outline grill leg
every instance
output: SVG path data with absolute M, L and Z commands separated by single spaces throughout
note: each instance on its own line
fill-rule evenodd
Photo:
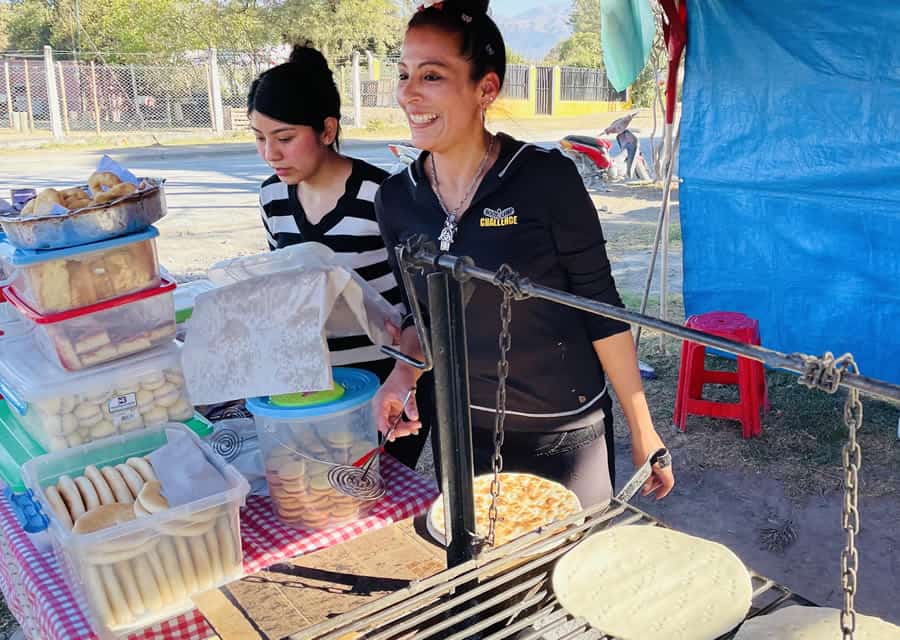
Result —
M 447 568 L 456 566 L 474 558 L 475 517 L 473 491 L 473 460 L 465 319 L 461 283 L 442 271 L 427 275 L 427 282 L 434 363 L 435 394 L 441 475 L 440 480 L 446 513 L 445 521 L 448 525 Z

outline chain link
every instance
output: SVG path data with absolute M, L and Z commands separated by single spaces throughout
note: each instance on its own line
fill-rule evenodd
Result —
M 856 435 L 863 425 L 863 409 L 858 389 L 850 387 L 843 410 L 844 423 L 848 431 L 848 439 L 842 450 L 843 485 L 842 516 L 842 527 L 845 533 L 845 546 L 841 553 L 841 581 L 843 597 L 840 621 L 843 640 L 853 640 L 856 625 L 855 597 L 857 586 L 859 559 L 856 541 L 860 528 L 860 516 L 858 507 L 859 471 L 861 464 L 861 450 Z M 839 388 L 845 372 L 860 373 L 853 357 L 850 353 L 836 358 L 829 352 L 820 358 L 804 356 L 805 370 L 798 382 L 804 386 L 834 394 Z
M 492 462 L 493 477 L 490 488 L 491 501 L 488 513 L 489 527 L 486 540 L 488 546 L 493 547 L 495 542 L 496 525 L 499 518 L 497 504 L 501 490 L 500 475 L 503 469 L 502 447 L 504 442 L 504 427 L 506 411 L 506 385 L 509 374 L 509 364 L 507 356 L 511 346 L 511 334 L 510 330 L 512 306 L 512 299 L 521 300 L 529 297 L 521 291 L 522 278 L 505 263 L 498 270 L 494 277 L 494 282 L 501 290 L 503 295 L 500 307 L 501 328 L 499 334 L 498 343 L 500 355 L 497 365 L 498 384 L 496 394 L 496 405 L 494 431 L 494 450 Z

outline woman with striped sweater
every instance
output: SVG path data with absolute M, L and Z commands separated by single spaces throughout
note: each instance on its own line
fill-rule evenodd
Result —
M 376 192 L 388 173 L 364 161 L 339 154 L 340 97 L 326 60 L 316 48 L 294 47 L 289 61 L 264 72 L 252 84 L 248 98 L 248 113 L 259 155 L 275 172 L 262 183 L 260 190 L 260 211 L 269 247 L 273 250 L 304 242 L 316 242 L 326 245 L 342 258 L 341 264 L 348 263 L 389 302 L 405 313 L 399 288 L 388 261 L 388 251 L 379 232 L 373 205 Z M 393 367 L 394 361 L 381 353 L 365 334 L 329 339 L 332 365 L 364 368 L 384 381 Z M 424 428 L 417 441 L 392 443 L 392 453 L 407 465 L 414 466 L 424 443 Z M 418 403 L 430 404 L 424 393 L 417 392 Z

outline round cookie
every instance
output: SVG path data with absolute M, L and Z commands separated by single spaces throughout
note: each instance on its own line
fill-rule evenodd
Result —
M 84 476 L 80 476 L 75 478 L 74 482 L 80 493 L 86 511 L 89 512 L 101 505 L 98 493 L 90 480 Z
M 73 413 L 80 423 L 87 421 L 102 415 L 99 406 L 95 403 L 87 402 L 83 402 L 74 409 Z
M 103 586 L 99 570 L 93 566 L 87 565 L 82 568 L 82 574 L 89 600 L 94 604 L 94 608 L 99 612 L 99 616 L 103 624 L 111 627 L 116 625 L 116 620 Z
M 157 481 L 151 481 L 144 484 L 139 493 L 137 499 L 141 506 L 151 514 L 160 512 L 168 509 L 168 502 L 165 497 L 161 495 L 161 484 Z
M 189 594 L 193 594 L 204 588 L 199 584 L 196 569 L 195 569 L 191 551 L 185 538 L 179 536 L 175 536 L 170 539 L 174 545 L 185 586 Z
M 150 568 L 157 586 L 159 590 L 163 606 L 171 604 L 176 600 L 171 585 L 171 583 L 165 571 L 160 554 L 162 546 L 162 540 L 156 548 L 148 552 L 145 557 Z
M 153 407 L 155 408 L 141 414 L 144 420 L 145 426 L 153 426 L 167 422 L 169 418 L 168 411 L 162 407 Z
M 70 435 L 66 438 L 67 446 L 70 447 L 75 447 L 80 445 L 84 443 L 84 438 L 81 434 L 76 432 Z
M 163 600 L 161 590 L 155 579 L 154 574 L 146 555 L 138 556 L 131 561 L 133 571 L 142 600 L 148 610 L 153 611 L 162 608 L 163 604 Z
M 73 530 L 74 533 L 83 534 L 88 534 L 120 524 L 134 520 L 135 516 L 130 506 L 116 503 L 98 506 L 88 511 L 76 520 Z
M 120 464 L 115 467 L 122 477 L 132 495 L 136 500 L 146 482 L 143 479 L 134 468 L 126 464 Z
M 215 532 L 218 539 L 222 562 L 223 569 L 226 578 L 233 577 L 241 572 L 241 561 L 232 534 L 232 530 L 229 517 L 225 516 L 216 521 Z
M 186 538 L 196 572 L 196 575 L 199 589 L 206 590 L 212 585 L 214 579 L 212 571 L 211 559 L 209 551 L 205 543 L 204 536 L 200 535 L 197 535 Z
M 155 397 L 153 392 L 149 390 L 144 390 L 142 389 L 136 393 L 136 401 L 140 412 L 149 411 L 155 405 Z
M 102 584 L 107 597 L 114 618 L 119 626 L 127 625 L 133 620 L 133 616 L 131 612 L 121 585 L 111 565 L 105 565 L 98 568 Z
M 183 374 L 179 371 L 174 369 L 170 369 L 165 371 L 164 376 L 166 380 L 171 383 L 179 386 L 183 386 L 185 381 Z
M 35 404 L 38 410 L 45 415 L 60 415 L 62 412 L 62 400 L 58 397 L 52 397 L 36 402 Z
M 167 409 L 168 419 L 175 421 L 181 421 L 190 419 L 194 414 L 194 408 L 182 395 L 177 402 Z
M 157 481 L 157 478 L 153 470 L 151 463 L 145 457 L 131 457 L 126 460 L 126 464 L 134 468 L 145 482 Z
M 139 617 L 145 613 L 146 608 L 137 585 L 134 573 L 130 564 L 126 559 L 113 564 L 113 568 L 124 593 L 129 608 L 131 612 L 135 617 Z
M 143 418 L 139 413 L 126 420 L 123 420 L 118 423 L 119 429 L 122 433 L 133 431 L 144 427 L 145 423 Z
M 154 391 L 163 386 L 166 382 L 166 377 L 161 373 L 153 374 L 145 377 L 140 380 L 140 384 L 142 388 L 148 391 Z
M 44 492 L 45 496 L 54 514 L 57 518 L 67 529 L 71 530 L 73 526 L 73 520 L 56 486 L 48 486 Z
M 63 475 L 59 478 L 57 486 L 60 494 L 64 501 L 73 520 L 75 520 L 86 512 L 81 496 L 73 480 L 67 475 Z
M 62 437 L 56 436 L 51 436 L 47 441 L 46 448 L 50 451 L 56 451 L 64 449 L 68 447 L 68 443 L 66 439 Z
M 204 535 L 204 541 L 209 554 L 211 569 L 212 581 L 217 584 L 223 580 L 224 574 L 222 563 L 221 551 L 213 522 L 211 527 Z
M 114 504 L 116 502 L 115 497 L 108 483 L 98 469 L 93 465 L 88 465 L 84 471 L 84 476 L 88 478 L 94 486 L 102 505 Z
M 158 548 L 158 554 L 171 588 L 174 602 L 179 602 L 187 597 L 188 591 L 183 578 L 182 571 L 179 565 L 177 553 L 171 539 L 167 537 L 163 537 Z
M 115 497 L 117 502 L 124 504 L 132 504 L 134 501 L 130 492 L 124 480 L 119 472 L 112 466 L 108 466 L 99 470 L 110 487 Z
M 113 423 L 108 420 L 102 420 L 92 427 L 91 427 L 89 432 L 92 439 L 100 439 L 117 433 L 117 430 Z
M 69 435 L 73 433 L 77 430 L 79 426 L 78 419 L 70 412 L 62 415 L 62 434 Z
M 41 420 L 45 433 L 49 435 L 63 435 L 62 420 L 61 416 L 53 414 L 41 414 Z
M 64 415 L 64 414 L 68 414 L 73 412 L 77 404 L 76 397 L 72 396 L 65 396 L 60 399 L 60 413 Z

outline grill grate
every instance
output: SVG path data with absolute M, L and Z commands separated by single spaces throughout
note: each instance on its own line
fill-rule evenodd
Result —
M 498 548 L 486 551 L 478 558 L 425 579 L 413 582 L 406 588 L 289 636 L 295 640 L 342 640 L 344 636 L 369 640 L 439 639 L 444 640 L 607 640 L 611 638 L 566 613 L 553 596 L 550 581 L 555 560 L 566 553 L 579 538 L 578 534 L 592 528 L 628 525 L 662 526 L 659 521 L 632 506 L 613 501 L 609 510 L 602 505 L 587 509 L 566 520 L 546 526 Z M 747 618 L 766 614 L 786 604 L 813 605 L 809 601 L 768 579 L 751 572 L 754 589 L 752 607 Z M 731 633 L 719 640 L 727 640 Z

